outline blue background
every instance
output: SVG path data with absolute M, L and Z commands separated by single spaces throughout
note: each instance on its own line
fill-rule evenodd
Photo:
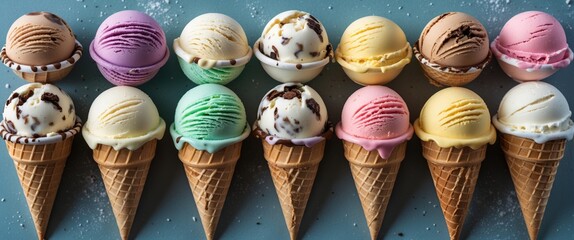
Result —
M 541 10 L 553 14 L 564 26 L 571 46 L 574 40 L 574 8 L 568 0 L 540 1 L 496 0 L 442 1 L 251 1 L 195 1 L 173 0 L 99 1 L 75 0 L 59 1 L 3 0 L 4 6 L 0 11 L 0 33 L 5 34 L 14 20 L 30 11 L 48 11 L 58 14 L 68 22 L 86 49 L 83 56 L 68 77 L 57 84 L 68 92 L 74 100 L 79 116 L 85 120 L 94 97 L 113 86 L 103 78 L 86 50 L 99 25 L 107 16 L 124 9 L 136 9 L 150 14 L 164 27 L 171 50 L 172 40 L 178 36 L 187 22 L 202 13 L 220 12 L 235 18 L 243 27 L 252 45 L 268 20 L 284 10 L 299 9 L 312 13 L 324 24 L 332 44 L 337 45 L 344 30 L 353 21 L 368 14 L 388 17 L 401 26 L 412 44 L 430 19 L 446 11 L 465 11 L 478 18 L 486 27 L 492 40 L 511 16 L 526 10 Z M 131 235 L 139 239 L 204 239 L 203 230 L 183 168 L 167 132 L 160 144 L 150 170 Z M 98 168 L 91 156 L 91 152 L 79 134 L 66 167 L 49 224 L 47 237 L 51 239 L 118 239 L 119 235 Z M 238 163 L 217 232 L 220 239 L 287 239 L 288 235 L 260 142 L 251 137 L 244 142 L 242 156 Z M 328 143 L 300 231 L 300 239 L 369 239 L 369 234 L 350 171 L 339 140 L 333 138 Z M 422 157 L 419 139 L 415 137 L 409 143 L 406 157 L 401 167 L 380 235 L 387 239 L 447 239 L 448 235 L 426 162 Z M 527 233 L 504 158 L 497 143 L 490 147 L 482 168 L 462 237 L 469 239 L 527 239 Z M 35 239 L 36 233 L 13 164 L 5 149 L 0 147 L 0 239 Z M 574 225 L 574 145 L 569 141 L 564 159 L 561 163 L 539 237 L 549 239 L 572 238 Z M 154 79 L 139 87 L 152 97 L 166 123 L 171 124 L 178 99 L 195 84 L 185 78 L 173 53 L 168 62 Z M 347 97 L 360 86 L 349 80 L 337 64 L 329 64 L 320 76 L 308 83 L 322 95 L 327 105 L 331 122 L 339 122 L 342 107 Z M 416 119 L 424 102 L 439 89 L 429 84 L 414 57 L 400 76 L 387 85 L 403 96 L 411 112 L 411 123 Z M 250 123 L 254 121 L 259 100 L 269 89 L 278 84 L 265 74 L 256 58 L 253 58 L 239 78 L 227 85 L 243 99 Z M 466 86 L 483 97 L 492 113 L 496 111 L 503 95 L 517 83 L 506 77 L 494 60 L 478 79 Z M 563 91 L 570 105 L 574 107 L 574 66 L 570 66 L 545 80 Z M 11 91 L 26 83 L 1 66 L 0 99 L 8 98 Z

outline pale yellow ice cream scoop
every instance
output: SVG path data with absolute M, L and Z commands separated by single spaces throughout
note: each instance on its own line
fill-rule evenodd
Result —
M 496 131 L 491 122 L 489 110 L 482 98 L 472 91 L 468 89 L 459 87 L 450 87 L 442 90 L 436 93 L 427 100 L 421 111 L 420 117 L 416 120 L 414 125 L 417 136 L 423 141 L 435 141 L 441 148 L 456 147 L 469 147 L 477 149 L 487 143 L 493 144 L 496 140 Z
M 346 29 L 342 36 L 336 52 L 336 60 L 343 68 L 348 77 L 355 82 L 362 85 L 382 85 L 391 81 L 399 75 L 405 65 L 409 63 L 412 56 L 412 50 L 402 29 L 391 20 L 377 16 L 368 16 L 359 19 L 350 24 Z
M 336 51 L 336 60 L 343 66 L 357 72 L 364 72 L 371 68 L 380 68 L 383 73 L 389 69 L 401 68 L 410 62 L 412 54 L 411 48 L 402 29 L 392 21 L 383 17 L 375 16 L 368 16 L 359 19 L 350 24 L 344 32 Z

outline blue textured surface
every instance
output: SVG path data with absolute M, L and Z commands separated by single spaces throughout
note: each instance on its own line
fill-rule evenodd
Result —
M 152 15 L 164 28 L 170 46 L 188 21 L 202 13 L 220 12 L 235 18 L 246 31 L 250 44 L 254 42 L 269 19 L 283 10 L 298 9 L 312 13 L 325 25 L 331 42 L 336 46 L 346 26 L 356 19 L 368 15 L 377 15 L 389 18 L 402 27 L 411 43 L 415 42 L 426 23 L 435 16 L 447 11 L 465 11 L 478 18 L 486 27 L 492 40 L 510 17 L 519 12 L 536 9 L 551 13 L 563 24 L 571 44 L 574 40 L 574 7 L 564 0 L 548 1 L 488 0 L 448 1 L 320 1 L 186 1 L 182 0 L 92 1 L 76 0 L 58 1 L 4 0 L 0 21 L 2 40 L 13 21 L 27 12 L 44 10 L 56 13 L 67 21 L 86 49 L 85 53 L 68 78 L 56 84 L 68 92 L 74 100 L 80 117 L 86 119 L 91 102 L 98 94 L 112 86 L 101 75 L 86 51 L 99 25 L 107 16 L 124 9 L 136 9 Z M 148 177 L 131 235 L 138 239 L 204 239 L 203 230 L 184 171 L 170 137 L 166 136 L 160 143 Z M 85 142 L 78 136 L 65 170 L 48 228 L 47 237 L 51 239 L 118 239 L 119 235 L 98 169 Z M 259 141 L 249 137 L 245 142 L 216 235 L 221 239 L 289 239 L 286 227 Z M 324 159 L 321 164 L 300 231 L 300 239 L 369 239 L 369 234 L 350 171 L 339 140 L 333 139 L 328 142 Z M 419 139 L 415 138 L 408 143 L 407 157 L 402 164 L 379 238 L 392 239 L 448 239 L 448 235 L 426 162 L 422 157 Z M 503 155 L 497 143 L 489 148 L 486 159 L 483 163 L 478 183 L 462 237 L 466 239 L 527 239 L 527 233 Z M 0 239 L 36 239 L 34 227 L 11 160 L 2 145 L 0 149 Z M 565 157 L 561 163 L 540 233 L 542 239 L 571 239 L 574 234 L 574 161 L 574 144 L 569 141 Z M 167 64 L 154 79 L 140 87 L 153 99 L 167 123 L 171 124 L 178 99 L 194 84 L 185 77 L 173 53 Z M 348 79 L 338 64 L 329 64 L 320 76 L 309 83 L 324 97 L 331 121 L 338 122 L 344 101 L 359 86 Z M 411 112 L 411 123 L 417 117 L 424 102 L 439 89 L 429 85 L 414 58 L 400 76 L 388 85 L 403 96 Z M 244 100 L 250 123 L 255 120 L 257 104 L 267 90 L 278 84 L 266 75 L 254 57 L 240 77 L 228 85 Z M 502 97 L 516 83 L 503 74 L 497 64 L 493 61 L 478 79 L 467 86 L 484 98 L 491 112 L 495 112 Z M 570 104 L 574 107 L 574 65 L 550 77 L 547 81 L 563 91 Z M 0 65 L 1 80 L 0 99 L 6 99 L 12 90 L 25 83 Z

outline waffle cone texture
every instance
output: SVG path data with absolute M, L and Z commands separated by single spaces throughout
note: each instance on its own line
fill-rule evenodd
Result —
M 323 157 L 325 144 L 325 139 L 310 148 L 305 146 L 296 145 L 270 144 L 264 139 L 262 139 L 264 153 L 264 157 L 268 163 L 272 178 L 279 200 L 290 236 L 291 240 L 296 239 L 311 190 L 318 170 L 319 164 Z
M 460 238 L 462 230 L 479 174 L 481 163 L 484 160 L 487 146 L 485 145 L 477 149 L 473 149 L 469 147 L 456 148 L 456 147 L 443 148 L 439 146 L 433 141 L 422 141 L 423 148 L 422 152 L 424 157 L 427 161 L 446 223 L 449 234 L 451 240 L 456 240 Z
M 552 140 L 541 144 L 537 143 L 530 139 L 507 134 L 501 134 L 501 147 L 505 154 L 506 161 L 513 181 L 530 239 L 533 240 L 537 239 L 544 213 L 552 188 L 560 161 L 563 158 L 566 144 L 566 139 Z
M 379 231 L 382 225 L 384 217 L 401 163 L 405 156 L 407 143 L 406 141 L 396 146 L 392 153 L 387 159 L 383 159 L 379 154 L 377 150 L 369 151 L 365 149 L 360 145 L 343 140 L 344 152 L 345 158 L 349 161 L 351 170 L 367 223 L 372 240 L 377 239 Z
M 65 165 L 67 159 L 70 154 L 74 136 L 70 136 L 59 142 L 42 145 L 32 145 L 17 143 L 10 141 L 6 141 L 7 150 L 14 163 L 34 224 L 36 229 L 37 235 L 40 240 L 44 239 L 51 212 Z
M 131 228 L 134 220 L 151 162 L 155 155 L 157 140 L 155 139 L 146 143 L 138 149 L 132 151 L 125 148 L 116 151 L 112 146 L 98 144 L 93 151 L 93 158 L 98 164 L 119 230 L 121 238 L 124 240 L 128 239 Z
M 241 150 L 242 142 L 238 142 L 213 153 L 196 149 L 189 144 L 185 143 L 178 155 L 184 166 L 185 170 L 203 226 L 207 240 L 214 239 L 218 223 L 232 179 L 236 163 L 240 156 Z

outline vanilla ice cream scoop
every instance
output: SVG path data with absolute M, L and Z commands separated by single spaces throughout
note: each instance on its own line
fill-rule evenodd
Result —
M 209 13 L 198 16 L 190 21 L 183 30 L 179 39 L 179 46 L 193 58 L 197 58 L 201 67 L 207 63 L 202 64 L 203 61 L 216 60 L 226 60 L 235 59 L 243 57 L 249 53 L 250 49 L 246 35 L 243 29 L 239 23 L 227 15 L 216 13 Z
M 471 90 L 459 87 L 448 87 L 436 93 L 427 100 L 421 111 L 420 116 L 415 122 L 415 131 L 417 135 L 423 141 L 433 140 L 441 147 L 445 148 L 452 147 L 463 147 L 467 146 L 476 149 L 487 143 L 493 144 L 496 139 L 496 130 L 491 124 L 489 111 L 483 99 Z
M 295 63 L 303 63 L 319 61 L 330 55 L 332 49 L 324 26 L 313 16 L 306 12 L 294 10 L 290 10 L 279 14 L 269 21 L 263 31 L 259 45 L 260 51 L 271 58 L 282 62 Z
M 159 115 L 157 108 L 147 94 L 136 88 L 127 86 L 118 86 L 109 89 L 103 92 L 95 99 L 90 108 L 87 120 L 82 131 L 84 137 L 89 146 L 93 149 L 99 144 L 112 146 L 117 150 L 124 148 L 131 150 L 135 150 L 153 138 L 162 139 L 165 129 L 165 122 Z
M 565 97 L 558 89 L 548 83 L 540 82 L 526 82 L 513 87 L 503 98 L 499 107 L 498 112 L 493 118 L 493 122 L 497 129 L 501 132 L 532 139 L 539 143 L 543 143 L 550 140 L 563 139 L 572 139 L 574 132 L 574 124 L 571 118 L 572 113 Z
M 28 137 L 41 137 L 57 135 L 73 127 L 76 121 L 76 117 L 74 105 L 71 98 L 59 88 L 54 85 L 49 84 L 31 83 L 22 86 L 14 90 L 6 102 L 4 109 L 3 116 L 6 131 L 16 135 Z
M 322 99 L 316 91 L 310 87 L 305 85 L 293 83 L 285 83 L 277 86 L 268 92 L 262 100 L 259 106 L 258 111 L 257 125 L 259 129 L 271 136 L 284 139 L 297 139 L 314 137 L 322 134 L 328 117 L 326 107 Z

